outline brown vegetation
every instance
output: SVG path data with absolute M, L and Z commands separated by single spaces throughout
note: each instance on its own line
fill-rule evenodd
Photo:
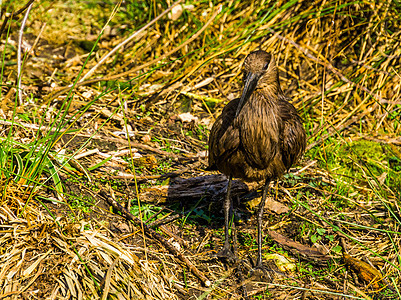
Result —
M 170 3 L 130 1 L 37 1 L 33 5 L 24 30 L 23 59 L 20 106 L 16 91 L 18 34 L 25 11 L 18 11 L 26 4 L 13 1 L 2 2 L 1 19 L 2 86 L 0 98 L 0 165 L 2 193 L 0 215 L 0 291 L 3 299 L 39 298 L 120 299 L 237 299 L 245 296 L 278 299 L 374 299 L 397 299 L 400 295 L 400 201 L 401 189 L 400 6 L 398 2 L 257 1 L 195 2 L 184 3 L 143 30 L 139 30 L 168 8 Z M 244 186 L 234 180 L 237 217 L 235 233 L 241 264 L 230 266 L 212 258 L 211 254 L 221 248 L 222 205 L 224 186 L 221 176 L 205 172 L 205 150 L 209 129 L 227 102 L 239 96 L 241 63 L 248 53 L 259 48 L 272 53 L 276 59 L 283 90 L 300 113 L 309 139 L 305 156 L 290 175 L 286 175 L 269 196 L 264 228 L 270 237 L 264 241 L 264 261 L 277 271 L 268 281 L 247 276 L 256 253 L 254 217 L 250 212 L 257 204 L 258 186 Z M 119 202 L 168 242 L 168 247 L 143 226 L 133 225 L 108 203 L 108 197 Z M 138 32 L 115 52 L 110 52 L 134 33 Z M 103 27 L 103 34 L 95 44 Z

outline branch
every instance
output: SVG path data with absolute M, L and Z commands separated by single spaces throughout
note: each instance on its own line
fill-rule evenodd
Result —
M 277 32 L 271 28 L 267 28 L 280 39 L 292 45 L 298 49 L 302 52 L 309 58 L 324 66 L 325 67 L 335 74 L 343 81 L 357 87 L 358 88 L 367 93 L 373 98 L 378 100 L 382 103 L 387 101 L 377 94 L 374 93 L 364 86 L 361 85 L 352 81 L 346 77 L 339 71 L 330 63 L 329 62 L 325 62 L 316 57 L 312 54 L 306 49 L 302 47 L 298 44 L 292 40 L 289 39 L 281 35 Z
M 18 48 L 18 56 L 17 60 L 18 68 L 18 78 L 17 82 L 18 98 L 19 105 L 21 106 L 23 105 L 22 96 L 21 84 L 22 68 L 22 64 L 21 60 L 22 60 L 21 54 L 22 42 L 23 33 L 26 23 L 28 16 L 33 5 L 33 0 L 28 7 L 26 11 L 25 15 L 23 19 L 19 33 Z
M 134 216 L 109 195 L 105 190 L 100 190 L 99 195 L 104 199 L 117 210 L 120 211 L 123 216 L 127 219 L 131 221 L 138 226 L 142 227 L 144 230 L 144 232 L 152 238 L 158 241 L 172 254 L 182 261 L 190 270 L 194 275 L 200 279 L 205 286 L 210 286 L 211 282 L 180 252 L 173 246 L 162 236 L 158 233 L 149 227 L 140 220 Z
M 102 64 L 113 54 L 119 49 L 130 41 L 142 32 L 144 31 L 151 26 L 166 14 L 175 6 L 183 0 L 179 0 L 174 3 L 168 8 L 146 25 L 137 31 L 135 32 L 125 40 L 119 44 L 102 58 L 100 60 L 97 64 L 82 77 L 79 81 L 80 82 L 84 81 L 87 78 L 94 73 L 95 70 Z
M 17 16 L 24 11 L 25 11 L 25 9 L 32 5 L 35 0 L 29 0 L 21 9 L 14 13 L 8 16 L 6 16 L 0 30 L 0 39 L 2 35 L 2 34 L 9 19 L 15 19 L 16 15 Z

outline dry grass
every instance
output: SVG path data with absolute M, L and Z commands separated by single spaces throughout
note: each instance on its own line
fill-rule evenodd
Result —
M 319 2 L 298 1 L 258 2 L 230 1 L 223 4 L 199 1 L 186 4 L 178 19 L 166 16 L 129 42 L 97 68 L 92 76 L 79 84 L 71 98 L 67 86 L 75 81 L 88 55 L 81 47 L 84 41 L 93 43 L 115 7 L 106 1 L 82 3 L 57 1 L 42 1 L 34 4 L 27 26 L 27 41 L 32 44 L 47 21 L 38 43 L 25 64 L 22 81 L 26 106 L 14 108 L 15 44 L 18 22 L 11 22 L 9 42 L 5 45 L 3 32 L 1 47 L 4 51 L 0 117 L 4 141 L 14 140 L 12 151 L 1 149 L 2 195 L 0 236 L 2 251 L 0 286 L 4 298 L 74 298 L 163 299 L 167 298 L 234 299 L 243 297 L 243 286 L 247 287 L 249 296 L 279 299 L 322 298 L 398 299 L 401 272 L 400 259 L 401 131 L 400 22 L 398 2 Z M 93 183 L 95 188 L 104 185 L 115 187 L 116 198 L 126 202 L 136 199 L 138 186 L 129 183 L 128 175 L 137 171 L 141 201 L 153 202 L 166 198 L 159 188 L 167 183 L 154 180 L 166 172 L 179 172 L 184 177 L 202 176 L 204 172 L 190 164 L 204 151 L 210 126 L 227 102 L 239 95 L 241 64 L 247 53 L 259 48 L 273 53 L 279 67 L 282 87 L 302 115 L 309 137 L 308 150 L 296 173 L 283 179 L 273 196 L 292 210 L 290 214 L 269 216 L 265 230 L 274 229 L 305 245 L 315 245 L 330 256 L 330 264 L 323 267 L 304 258 L 298 260 L 297 270 L 270 281 L 258 281 L 241 276 L 239 270 L 209 258 L 209 252 L 220 247 L 218 214 L 201 200 L 182 205 L 181 210 L 202 209 L 205 220 L 171 223 L 163 234 L 181 244 L 181 251 L 214 283 L 207 289 L 166 249 L 151 239 L 143 238 L 140 228 L 129 227 L 130 233 L 113 231 L 111 225 L 122 220 L 98 202 L 87 204 L 94 212 L 90 217 L 74 208 L 73 216 L 60 214 L 60 207 L 73 206 L 74 192 L 60 185 L 67 178 L 80 177 Z M 168 7 L 165 3 L 122 3 L 84 68 L 84 75 L 109 51 Z M 30 194 L 11 183 L 18 167 L 28 150 L 23 145 L 40 150 L 42 144 L 47 145 L 59 177 L 55 176 L 50 165 L 41 172 L 25 172 L 36 186 Z M 358 271 L 352 270 L 357 263 L 341 259 L 344 252 L 373 265 L 384 278 L 378 286 L 362 280 Z M 239 257 L 245 260 L 255 252 L 248 239 L 254 235 L 255 227 L 239 223 Z M 38 194 L 56 200 L 46 188 L 54 190 L 62 205 L 45 204 L 53 214 L 46 211 L 35 199 Z M 298 255 L 267 240 L 264 251 L 279 253 L 296 260 Z M 69 126 L 77 131 L 56 141 L 52 122 L 63 131 Z M 179 115 L 188 112 L 199 119 L 190 123 L 181 122 Z M 116 159 L 122 149 L 129 149 L 132 145 L 140 151 L 125 152 L 126 161 Z M 117 137 L 128 130 L 136 135 L 129 142 Z M 78 153 L 85 155 L 68 162 L 60 157 L 64 150 L 67 158 Z M 135 168 L 126 162 L 137 155 L 143 158 L 135 160 Z M 20 8 L 20 3 L 11 3 L 7 10 Z M 25 127 L 9 125 L 12 119 Z M 88 154 L 88 149 L 97 148 L 100 152 Z M 142 193 L 150 188 L 158 193 Z M 106 216 L 106 225 L 98 220 Z M 96 193 L 87 193 L 96 199 Z
M 2 252 L 0 282 L 2 299 L 19 299 L 23 298 L 42 299 L 107 299 L 109 294 L 118 295 L 118 299 L 179 299 L 171 292 L 172 286 L 166 286 L 162 279 L 164 275 L 157 262 L 138 258 L 133 251 L 110 239 L 108 230 L 103 227 L 93 226 L 99 223 L 81 221 L 76 223 L 72 223 L 64 217 L 53 218 L 48 212 L 44 212 L 30 204 L 22 211 L 21 192 L 9 185 L 5 192 L 6 196 L 1 203 L 1 222 L 0 229 L 2 234 L 0 242 Z

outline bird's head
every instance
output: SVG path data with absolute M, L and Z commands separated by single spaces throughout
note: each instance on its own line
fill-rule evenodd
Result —
M 237 110 L 235 115 L 237 116 L 246 102 L 254 91 L 254 90 L 259 89 L 264 89 L 269 88 L 275 90 L 279 89 L 278 76 L 277 68 L 275 62 L 274 58 L 271 54 L 266 52 L 262 50 L 258 50 L 251 53 L 247 56 L 244 62 L 243 69 L 243 75 L 244 87 Z

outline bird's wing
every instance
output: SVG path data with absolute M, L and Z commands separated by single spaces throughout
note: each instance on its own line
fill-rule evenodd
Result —
M 215 122 L 211 130 L 209 138 L 209 170 L 215 169 L 216 161 L 224 161 L 228 159 L 234 151 L 238 150 L 239 142 L 239 130 L 233 125 L 233 121 L 235 117 L 235 113 L 240 99 L 234 99 L 227 104 L 220 115 Z
M 284 126 L 283 133 L 281 137 L 282 159 L 285 166 L 287 170 L 299 159 L 305 150 L 306 144 L 306 134 L 304 129 L 302 125 L 302 121 L 297 112 L 294 106 L 290 103 L 286 101 L 280 101 L 280 113 L 282 117 Z

